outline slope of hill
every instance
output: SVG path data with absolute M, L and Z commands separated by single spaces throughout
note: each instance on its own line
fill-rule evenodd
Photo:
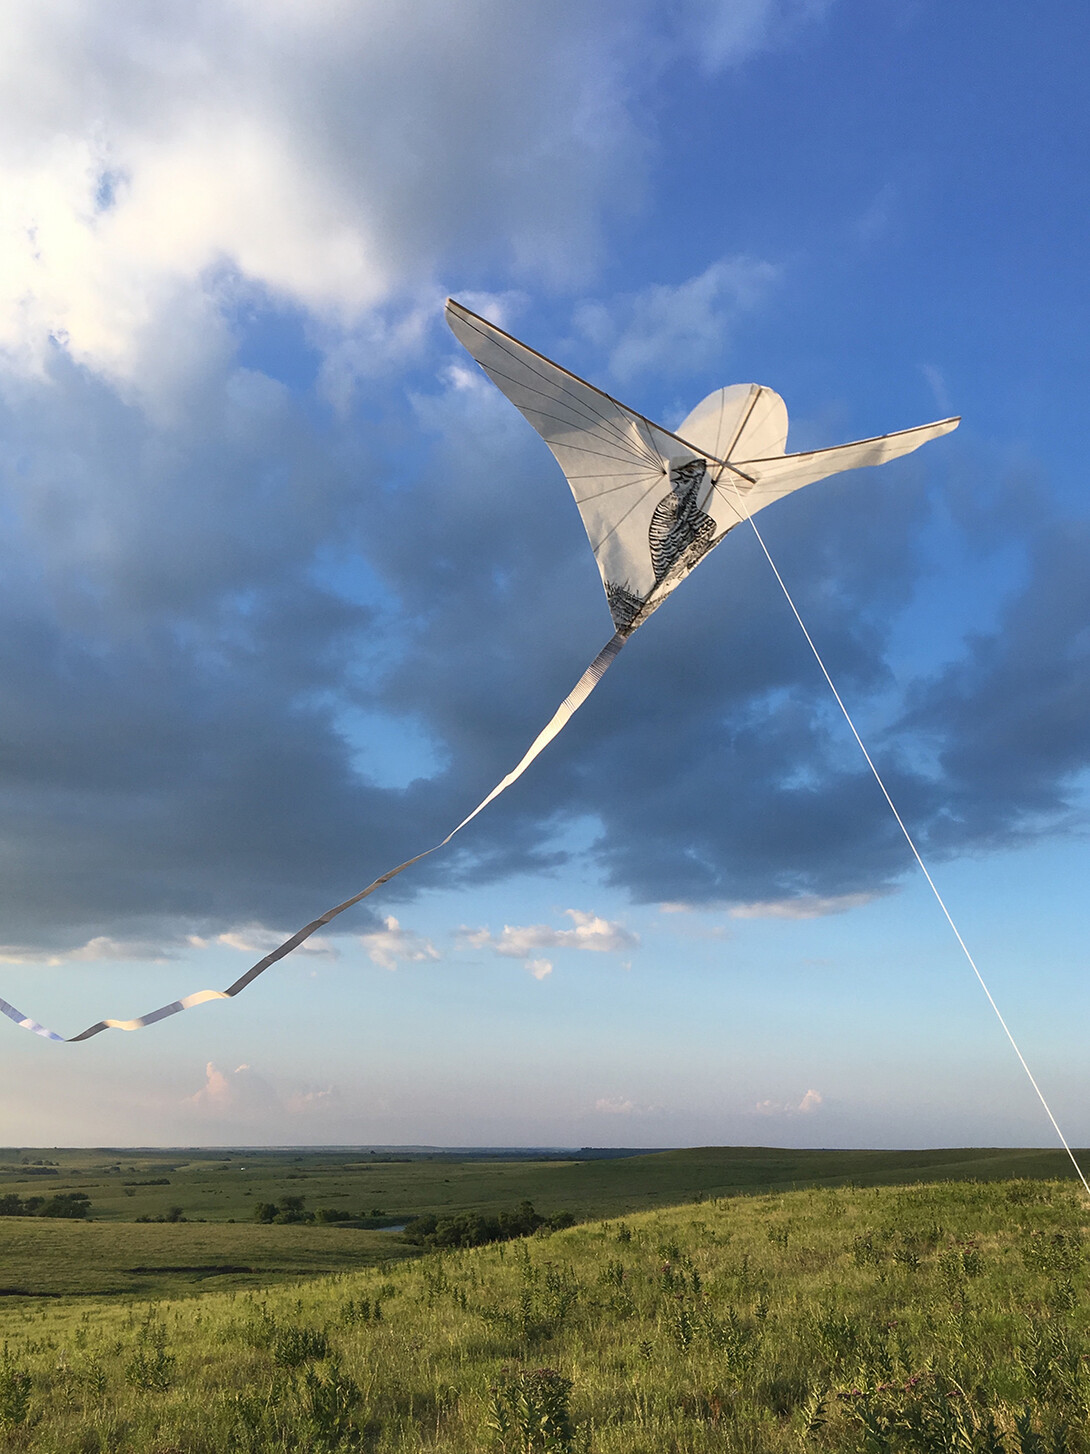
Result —
M 120 1448 L 135 1454 L 285 1451 L 460 1454 L 488 1449 L 507 1454 L 925 1454 L 1090 1454 L 1090 1315 L 1084 1263 L 1087 1210 L 1069 1183 L 1022 1180 L 903 1187 L 821 1189 L 721 1199 L 575 1227 L 567 1231 L 259 1292 L 219 1293 L 141 1308 L 122 1303 L 0 1305 L 0 1447 L 53 1454 Z

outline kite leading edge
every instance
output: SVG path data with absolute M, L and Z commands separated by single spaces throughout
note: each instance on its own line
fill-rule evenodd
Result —
M 84 1041 L 108 1029 L 139 1030 L 200 1003 L 233 997 L 323 927 L 415 863 L 442 848 L 525 771 L 587 699 L 628 639 L 732 528 L 783 496 L 837 472 L 893 460 L 958 427 L 957 417 L 824 450 L 786 454 L 787 409 L 779 395 L 763 385 L 735 385 L 712 392 L 673 433 L 540 354 L 450 298 L 445 313 L 454 334 L 490 378 L 542 436 L 569 482 L 599 568 L 615 632 L 519 762 L 443 840 L 377 877 L 370 885 L 303 927 L 224 990 L 197 991 L 134 1020 L 103 1019 L 74 1037 L 62 1037 L 0 998 L 0 1011 L 20 1027 L 54 1042 Z

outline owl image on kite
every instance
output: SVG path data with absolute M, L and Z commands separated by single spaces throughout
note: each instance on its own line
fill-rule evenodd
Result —
M 731 385 L 711 393 L 671 432 L 537 352 L 450 298 L 445 315 L 455 336 L 493 382 L 544 439 L 568 480 L 600 572 L 615 631 L 520 761 L 441 842 L 382 874 L 363 890 L 304 926 L 227 988 L 195 992 L 134 1020 L 103 1019 L 73 1037 L 60 1036 L 0 998 L 0 1010 L 20 1027 L 54 1042 L 85 1041 L 107 1029 L 138 1030 L 206 1001 L 232 998 L 320 929 L 424 857 L 439 850 L 520 777 L 589 696 L 629 638 L 733 529 L 779 499 L 835 473 L 894 460 L 957 428 L 958 417 L 822 450 L 787 454 L 788 415 L 783 399 L 770 388 L 754 384 Z

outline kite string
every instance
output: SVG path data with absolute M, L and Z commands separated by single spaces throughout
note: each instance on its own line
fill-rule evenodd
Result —
M 878 769 L 870 755 L 780 572 L 775 563 L 761 534 L 733 480 L 732 484 L 747 519 L 791 610 L 853 736 L 943 914 L 1065 1150 L 1089 1199 L 1090 1185 L 1042 1091 L 959 930 L 911 834 L 893 800 Z

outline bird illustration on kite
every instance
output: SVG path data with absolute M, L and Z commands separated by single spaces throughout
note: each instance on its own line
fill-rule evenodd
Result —
M 788 415 L 783 399 L 770 388 L 754 384 L 732 385 L 709 394 L 674 431 L 667 430 L 534 350 L 450 298 L 445 313 L 453 333 L 489 377 L 545 440 L 571 487 L 601 575 L 615 632 L 514 769 L 439 843 L 382 874 L 360 892 L 308 923 L 226 989 L 193 993 L 134 1020 L 104 1019 L 71 1038 L 59 1035 L 0 999 L 0 1010 L 22 1028 L 53 1041 L 84 1041 L 107 1029 L 137 1030 L 209 1000 L 232 998 L 330 921 L 414 864 L 444 846 L 523 773 L 585 701 L 629 638 L 733 528 L 784 496 L 835 473 L 891 461 L 958 427 L 957 417 L 828 449 L 787 454 Z

